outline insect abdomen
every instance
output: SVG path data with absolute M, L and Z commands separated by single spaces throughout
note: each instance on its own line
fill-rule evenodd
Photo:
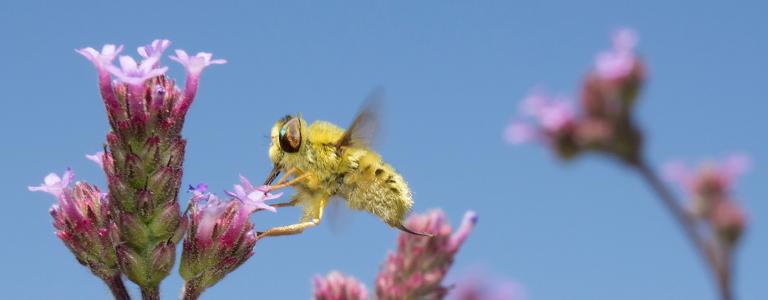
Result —
M 344 182 L 340 191 L 352 209 L 367 211 L 377 216 L 391 226 L 398 226 L 410 210 L 413 203 L 410 190 L 402 177 L 388 164 L 384 163 L 378 155 L 369 151 L 359 150 L 361 152 L 351 153 L 348 157 L 351 163 L 350 170 L 344 177 Z

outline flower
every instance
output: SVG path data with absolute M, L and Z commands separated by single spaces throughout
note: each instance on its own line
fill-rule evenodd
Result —
M 185 293 L 199 293 L 215 284 L 250 258 L 257 239 L 257 233 L 253 230 L 254 226 L 249 219 L 250 214 L 254 212 L 254 201 L 249 199 L 248 195 L 254 188 L 247 179 L 241 176 L 241 185 L 235 185 L 236 193 L 229 193 L 233 198 L 228 201 L 221 201 L 214 195 L 207 192 L 207 185 L 203 183 L 189 188 L 193 195 L 189 211 L 185 216 L 189 223 L 185 240 L 184 239 L 180 273 L 186 282 Z M 262 199 L 279 197 L 279 195 L 272 195 L 259 190 L 260 195 L 265 195 Z
M 314 291 L 314 300 L 364 300 L 368 298 L 367 293 L 367 288 L 362 283 L 352 276 L 346 276 L 341 273 L 336 271 L 332 271 L 324 277 L 316 275 L 313 281 Z
M 714 210 L 721 201 L 729 201 L 730 197 L 730 191 L 736 179 L 747 171 L 750 164 L 750 160 L 748 156 L 741 154 L 733 154 L 728 157 L 721 163 L 707 162 L 700 165 L 696 171 L 692 170 L 682 162 L 678 161 L 667 162 L 662 168 L 664 177 L 669 181 L 677 184 L 688 193 L 692 200 L 692 210 L 694 214 L 700 217 L 707 218 L 711 217 Z
M 376 279 L 376 293 L 377 299 L 440 299 L 449 291 L 441 283 L 452 264 L 455 255 L 474 227 L 477 221 L 477 215 L 473 212 L 467 212 L 459 229 L 454 233 L 450 225 L 446 222 L 444 213 L 439 210 L 434 210 L 425 214 L 410 216 L 407 221 L 407 227 L 415 231 L 431 233 L 434 237 L 424 237 L 403 233 L 399 234 L 397 251 L 389 254 Z
M 167 71 L 168 67 L 164 67 L 156 68 L 159 58 L 159 57 L 152 56 L 145 59 L 139 64 L 130 56 L 119 56 L 120 68 L 113 65 L 107 66 L 107 70 L 121 81 L 130 85 L 141 85 L 148 79 L 162 75 Z
M 269 193 L 269 187 L 265 185 L 254 187 L 245 176 L 240 175 L 240 180 L 241 184 L 234 185 L 234 192 L 225 191 L 228 195 L 241 201 L 244 205 L 252 210 L 261 209 L 269 210 L 276 213 L 276 209 L 264 203 L 266 201 L 276 199 L 282 196 L 283 193 L 279 193 L 275 194 Z
M 455 285 L 455 289 L 451 290 L 447 298 L 453 300 L 517 300 L 524 299 L 524 289 L 520 284 L 510 279 L 498 276 L 492 276 L 483 270 L 474 269 L 463 276 Z
M 100 151 L 93 154 L 87 154 L 85 155 L 86 159 L 90 160 L 97 164 L 100 168 L 103 168 L 103 160 L 104 152 L 102 151 Z
M 227 61 L 223 59 L 219 59 L 211 60 L 213 54 L 205 52 L 200 52 L 195 55 L 191 57 L 183 50 L 179 49 L 175 50 L 176 56 L 170 56 L 171 59 L 181 64 L 185 67 L 188 74 L 192 77 L 198 77 L 201 73 L 203 69 L 213 64 L 225 64 Z
M 100 52 L 90 47 L 79 49 L 74 50 L 79 53 L 85 57 L 92 62 L 97 69 L 102 70 L 108 66 L 110 66 L 115 57 L 123 50 L 123 44 L 117 47 L 113 44 L 105 44 Z
M 74 183 L 74 188 L 69 186 L 75 174 L 68 168 L 61 177 L 53 173 L 45 177 L 43 185 L 36 187 L 29 187 L 29 191 L 40 191 L 50 193 L 56 197 L 57 203 L 53 205 L 50 210 L 57 236 L 71 251 L 81 264 L 87 267 L 96 275 L 107 282 L 120 274 L 117 262 L 114 244 L 111 237 L 114 230 L 109 218 L 110 204 L 109 197 L 101 193 L 97 187 L 83 182 Z
M 551 97 L 539 91 L 535 91 L 530 94 L 522 101 L 519 111 L 520 119 L 512 122 L 506 127 L 503 135 L 505 140 L 512 144 L 517 144 L 541 140 L 552 142 L 558 136 L 570 131 L 571 126 L 575 120 L 575 112 L 571 103 L 563 97 Z M 524 121 L 521 119 L 531 119 L 532 122 Z
M 613 33 L 613 49 L 599 53 L 595 59 L 595 71 L 597 75 L 603 79 L 610 80 L 622 78 L 630 75 L 634 68 L 637 62 L 637 58 L 634 52 L 638 39 L 636 34 L 632 29 L 626 28 L 620 28 Z
M 136 48 L 139 55 L 145 59 L 147 59 L 151 57 L 155 57 L 159 58 L 165 50 L 169 47 L 171 42 L 166 39 L 159 40 L 161 39 L 154 39 L 150 44 Z
M 56 173 L 50 173 L 45 177 L 42 185 L 36 186 L 29 186 L 28 189 L 30 191 L 40 191 L 49 193 L 53 195 L 57 198 L 61 196 L 64 191 L 69 188 L 69 185 L 72 181 L 74 177 L 74 172 L 68 167 L 60 178 Z
M 733 201 L 723 201 L 716 206 L 712 215 L 712 225 L 716 232 L 719 239 L 726 245 L 730 247 L 736 244 L 741 236 L 746 226 L 747 219 L 742 209 Z

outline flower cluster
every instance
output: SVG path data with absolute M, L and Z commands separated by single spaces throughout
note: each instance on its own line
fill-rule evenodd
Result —
M 195 299 L 206 289 L 215 284 L 250 258 L 257 239 L 257 233 L 253 230 L 254 226 L 249 220 L 249 216 L 254 212 L 262 209 L 266 210 L 275 211 L 274 207 L 268 206 L 265 201 L 279 198 L 283 193 L 274 194 L 268 193 L 268 186 L 254 187 L 246 178 L 241 176 L 241 185 L 235 185 L 235 192 L 228 192 L 233 198 L 228 201 L 221 201 L 214 194 L 207 192 L 207 185 L 201 184 L 189 188 L 193 195 L 190 204 L 189 209 L 185 216 L 189 224 L 184 242 L 179 272 L 185 281 L 185 299 Z
M 434 210 L 424 214 L 416 214 L 409 217 L 406 222 L 407 228 L 419 232 L 429 233 L 434 236 L 428 237 L 401 232 L 398 237 L 398 244 L 396 252 L 389 254 L 376 279 L 375 299 L 441 299 L 449 292 L 449 288 L 442 286 L 442 282 L 453 262 L 455 256 L 461 246 L 472 231 L 477 221 L 477 216 L 473 211 L 466 212 L 459 228 L 454 232 L 451 227 L 446 221 L 444 213 L 440 210 Z M 337 272 L 332 272 L 325 277 L 316 276 L 314 282 L 314 299 L 320 300 L 351 299 L 367 299 L 367 291 L 364 285 L 354 278 L 345 276 Z
M 74 173 L 68 168 L 61 177 L 54 173 L 46 176 L 42 185 L 27 187 L 31 191 L 39 191 L 51 194 L 57 199 L 57 203 L 52 206 L 50 210 L 57 236 L 72 252 L 80 263 L 88 268 L 97 276 L 104 280 L 109 285 L 112 280 L 119 279 L 120 274 L 112 236 L 115 230 L 110 222 L 110 208 L 109 197 L 102 193 L 97 187 L 84 182 L 75 182 L 74 187 L 70 186 L 74 178 Z
M 634 51 L 638 39 L 632 30 L 620 29 L 614 33 L 612 49 L 598 54 L 593 68 L 586 76 L 582 85 L 578 112 L 566 97 L 553 97 L 536 90 L 523 101 L 519 120 L 510 123 L 504 132 L 504 137 L 509 143 L 542 142 L 550 146 L 560 157 L 568 159 L 589 150 L 612 154 L 628 162 L 634 162 L 638 159 L 641 142 L 641 136 L 632 121 L 632 108 L 645 77 L 645 67 Z M 523 119 L 530 118 L 532 123 Z
M 368 299 L 367 287 L 355 278 L 350 276 L 346 276 L 338 272 L 334 271 L 323 277 L 318 275 L 313 279 L 314 293 L 314 299 L 319 300 L 364 300 Z
M 376 279 L 376 299 L 441 299 L 448 291 L 447 287 L 442 286 L 442 282 L 453 262 L 455 255 L 474 227 L 477 221 L 477 215 L 473 212 L 467 212 L 459 228 L 454 233 L 451 226 L 446 222 L 444 212 L 435 210 L 422 215 L 413 215 L 407 221 L 407 227 L 418 232 L 432 233 L 434 237 L 425 237 L 401 233 L 398 239 L 398 246 L 396 252 L 389 254 Z
M 225 60 L 213 60 L 210 53 L 199 53 L 192 57 L 182 50 L 176 50 L 176 55 L 170 57 L 185 67 L 187 76 L 184 91 L 177 88 L 174 81 L 164 75 L 168 68 L 160 64 L 162 53 L 171 45 L 169 40 L 157 40 L 136 50 L 142 59 L 138 62 L 132 56 L 120 55 L 124 46 L 105 45 L 100 52 L 92 48 L 83 48 L 76 51 L 91 61 L 97 70 L 99 89 L 104 102 L 112 131 L 107 134 L 107 141 L 103 152 L 89 158 L 99 163 L 106 174 L 109 187 L 112 218 L 116 228 L 117 255 L 121 271 L 131 280 L 141 287 L 143 293 L 156 294 L 160 281 L 168 275 L 175 261 L 175 246 L 186 230 L 186 219 L 182 218 L 177 197 L 181 181 L 186 142 L 180 135 L 187 111 L 195 98 L 202 70 L 212 64 L 223 64 Z M 116 57 L 120 65 L 112 65 Z
M 749 168 L 749 159 L 742 155 L 732 155 L 720 164 L 711 163 L 703 165 L 697 170 L 692 170 L 679 162 L 670 162 L 664 167 L 664 172 L 667 179 L 681 186 L 688 194 L 690 201 L 690 212 L 696 219 L 709 226 L 715 233 L 720 245 L 730 248 L 736 245 L 746 227 L 746 216 L 732 194 L 732 187 L 737 177 L 743 174 Z

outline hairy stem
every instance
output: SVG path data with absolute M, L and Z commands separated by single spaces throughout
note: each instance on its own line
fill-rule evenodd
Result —
M 160 298 L 159 291 L 159 287 L 157 286 L 152 286 L 148 287 L 141 287 L 141 291 L 142 299 L 145 300 L 159 300 Z
M 105 283 L 109 286 L 111 292 L 115 300 L 131 300 L 130 296 L 128 293 L 120 274 L 119 273 L 114 276 L 104 279 Z
M 182 299 L 185 300 L 194 300 L 198 299 L 204 290 L 201 286 L 199 280 L 192 279 L 194 280 L 187 281 L 184 286 Z
M 633 165 L 643 178 L 651 187 L 666 208 L 682 228 L 684 233 L 689 241 L 693 246 L 698 254 L 705 262 L 717 284 L 721 300 L 732 300 L 733 298 L 730 283 L 730 265 L 725 258 L 727 254 L 722 255 L 724 259 L 720 260 L 718 259 L 716 250 L 701 236 L 695 221 L 684 209 L 674 195 L 648 164 L 641 160 L 633 164 Z

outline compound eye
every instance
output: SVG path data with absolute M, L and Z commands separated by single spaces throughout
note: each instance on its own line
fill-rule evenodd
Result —
M 281 149 L 285 152 L 290 153 L 294 153 L 299 151 L 301 144 L 301 126 L 299 118 L 292 118 L 281 127 L 279 134 L 279 142 Z

